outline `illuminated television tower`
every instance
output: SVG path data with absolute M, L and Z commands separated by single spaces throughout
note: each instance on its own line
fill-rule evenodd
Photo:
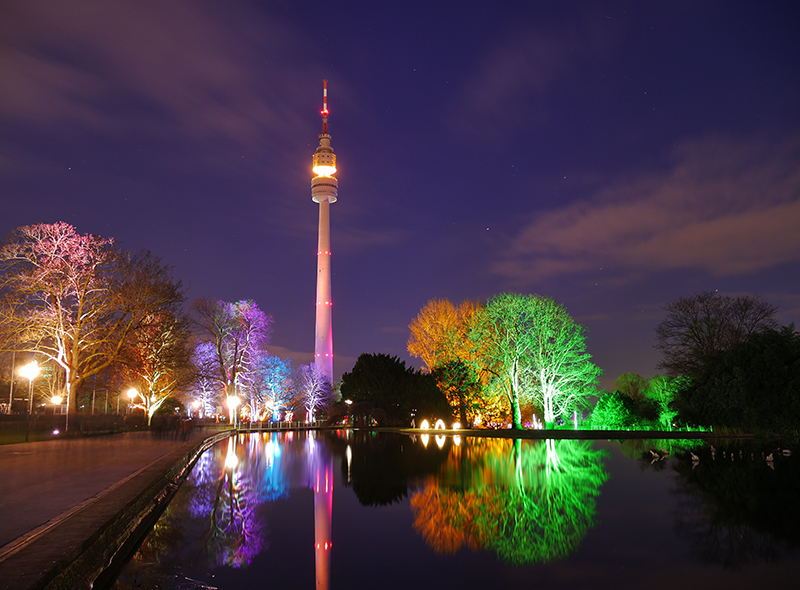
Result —
M 336 157 L 331 146 L 331 137 L 328 133 L 327 80 L 323 82 L 322 132 L 319 136 L 319 144 L 313 157 L 313 171 L 315 175 L 311 182 L 312 200 L 319 204 L 319 220 L 317 266 L 315 347 L 315 364 L 333 383 L 333 357 L 331 313 L 331 276 L 330 229 L 329 206 L 337 200 L 338 190 L 338 181 L 335 177 L 336 169 Z

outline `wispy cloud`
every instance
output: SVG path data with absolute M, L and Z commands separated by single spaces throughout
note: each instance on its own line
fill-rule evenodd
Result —
M 67 3 L 56 1 L 10 1 L 0 11 L 0 17 L 6 24 L 0 31 L 0 117 L 33 125 L 78 126 L 104 133 L 148 133 L 161 137 L 178 135 L 199 140 L 251 142 L 265 136 L 286 140 L 301 122 L 297 105 L 307 75 L 296 58 L 305 54 L 303 34 L 284 23 L 268 20 L 262 13 L 249 13 L 241 6 L 228 10 L 185 0 L 154 2 L 82 0 Z
M 683 269 L 698 269 L 717 276 L 747 273 L 800 259 L 800 167 L 800 136 L 774 142 L 763 140 L 735 140 L 723 137 L 712 137 L 683 142 L 672 150 L 668 172 L 647 172 L 620 179 L 611 179 L 592 197 L 557 210 L 539 213 L 513 240 L 494 267 L 496 272 L 517 283 L 528 283 L 555 276 L 579 273 L 598 268 L 624 268 L 631 273 Z

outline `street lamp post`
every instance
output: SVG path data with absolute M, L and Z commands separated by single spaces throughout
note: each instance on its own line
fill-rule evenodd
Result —
M 54 415 L 55 417 L 56 408 L 60 406 L 63 400 L 62 396 L 56 395 L 51 398 L 51 402 L 53 403 L 54 407 Z M 54 434 L 58 434 L 58 430 L 56 429 L 55 428 Z
M 234 395 L 227 398 L 226 402 L 229 408 L 230 420 L 231 425 L 235 428 L 237 420 L 236 419 L 236 409 L 240 403 L 239 397 Z
M 29 401 L 26 424 L 26 428 L 25 441 L 28 442 L 29 438 L 30 424 L 30 420 L 33 408 L 33 381 L 38 375 L 40 371 L 37 361 L 34 360 L 19 369 L 20 375 L 28 379 L 29 379 Z
M 8 412 L 9 416 L 12 412 L 14 383 L 15 359 L 15 351 L 12 351 L 11 372 L 9 388 L 9 399 Z
M 136 388 L 132 388 L 127 391 L 127 395 L 129 398 L 133 408 L 137 407 L 134 401 L 137 396 L 141 397 L 143 401 L 142 406 L 144 410 L 145 414 L 145 420 L 147 417 L 147 410 L 146 403 L 147 401 L 144 395 L 142 395 Z

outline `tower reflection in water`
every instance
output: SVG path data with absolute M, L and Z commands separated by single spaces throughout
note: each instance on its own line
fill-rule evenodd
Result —
M 313 443 L 313 449 L 309 456 L 310 469 L 312 476 L 312 485 L 314 492 L 315 553 L 316 585 L 317 590 L 325 590 L 329 589 L 331 540 L 331 527 L 333 492 L 333 461 L 332 456 L 325 444 L 321 443 L 312 437 L 308 439 Z
M 553 562 L 574 552 L 595 523 L 595 500 L 605 479 L 604 454 L 585 441 L 531 441 L 446 437 L 426 446 L 419 438 L 354 431 L 242 434 L 214 446 L 199 459 L 195 468 L 121 577 L 119 588 L 185 588 L 175 581 L 185 579 L 220 588 L 244 588 L 261 578 L 277 582 L 278 573 L 299 587 L 310 585 L 310 536 L 307 497 L 292 490 L 310 489 L 314 499 L 314 555 L 316 588 L 326 590 L 337 585 L 331 578 L 334 461 L 341 474 L 340 492 L 353 493 L 362 507 L 408 506 L 408 510 L 391 510 L 398 517 L 390 526 L 412 527 L 434 553 L 451 554 L 463 548 L 494 553 L 500 561 L 520 565 Z M 344 502 L 341 526 L 350 533 L 369 530 L 375 512 L 361 513 L 352 502 Z M 381 545 L 359 548 L 360 554 L 377 554 Z M 376 530 L 361 538 L 375 539 Z M 398 530 L 382 532 L 397 538 Z

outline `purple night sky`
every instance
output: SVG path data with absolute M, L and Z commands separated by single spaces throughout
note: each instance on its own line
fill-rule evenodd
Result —
M 537 293 L 558 299 L 588 331 L 588 350 L 604 371 L 603 386 L 627 370 L 652 377 L 659 354 L 651 347 L 664 302 L 703 290 L 759 294 L 780 308 L 780 323 L 800 322 L 800 12 L 792 2 L 709 1 L 705 2 L 341 2 L 157 0 L 4 0 L 0 5 L 0 185 L 3 236 L 18 225 L 64 220 L 87 232 L 120 239 L 126 248 L 147 248 L 170 265 L 189 288 L 190 300 L 205 294 L 228 300 L 252 298 L 275 319 L 271 351 L 307 363 L 313 354 L 317 205 L 310 200 L 311 160 L 320 130 L 322 79 L 329 79 L 330 131 L 339 166 L 339 201 L 331 206 L 335 374 L 349 370 L 359 353 L 380 351 L 406 359 L 407 324 L 430 298 L 482 299 L 503 291 Z

